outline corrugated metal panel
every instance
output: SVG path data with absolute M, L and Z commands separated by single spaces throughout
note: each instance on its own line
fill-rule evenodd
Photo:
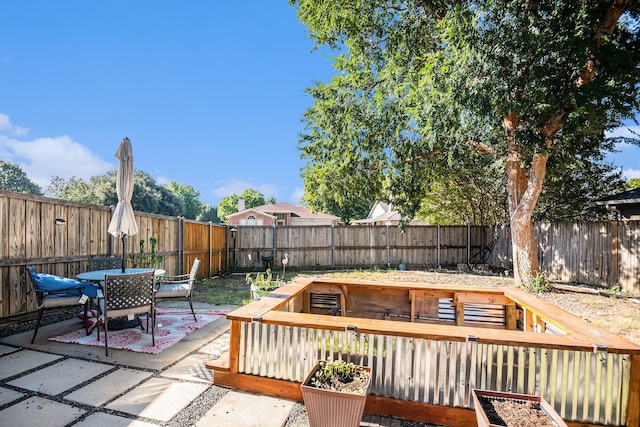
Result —
M 615 426 L 625 425 L 629 384 L 630 358 L 626 355 L 609 354 L 605 352 L 584 352 L 464 342 L 443 341 L 358 333 L 354 331 L 331 331 L 256 323 L 244 323 L 241 329 L 239 372 L 273 378 L 302 382 L 317 360 L 341 359 L 371 367 L 373 371 L 370 392 L 375 395 L 448 406 L 472 407 L 471 390 L 477 388 L 541 395 L 566 419 L 578 422 L 597 423 Z

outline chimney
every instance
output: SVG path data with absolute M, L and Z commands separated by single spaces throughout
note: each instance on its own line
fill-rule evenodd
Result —
M 238 201 L 238 212 L 245 210 L 245 202 L 244 198 L 239 198 Z

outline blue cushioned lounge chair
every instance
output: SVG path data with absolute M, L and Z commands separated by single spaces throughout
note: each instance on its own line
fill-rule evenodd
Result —
M 73 306 L 77 305 L 84 306 L 85 329 L 87 329 L 87 314 L 89 303 L 92 298 L 96 298 L 98 287 L 90 283 L 48 274 L 41 273 L 37 273 L 34 266 L 28 266 L 27 271 L 38 301 L 38 313 L 37 322 L 31 342 L 33 344 L 35 340 L 42 318 L 43 313 L 45 309 L 59 308 Z M 82 297 L 86 294 L 86 298 Z

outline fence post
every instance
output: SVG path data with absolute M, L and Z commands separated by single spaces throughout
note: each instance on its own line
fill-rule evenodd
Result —
M 611 223 L 611 277 L 610 281 L 609 286 L 614 286 L 618 283 L 619 277 L 619 229 L 619 222 L 615 221 Z
M 229 272 L 231 267 L 230 268 L 231 263 L 230 248 L 230 228 L 228 224 L 226 224 L 225 227 L 225 239 L 226 261 L 226 271 Z
M 178 217 L 178 246 L 179 244 L 178 253 L 178 274 L 184 274 L 184 255 L 185 241 L 184 243 L 185 235 L 185 228 L 184 217 Z
M 471 252 L 471 241 L 470 224 L 468 224 L 467 227 L 467 262 L 468 264 L 471 257 L 470 250 Z
M 332 223 L 331 226 L 332 231 L 331 236 L 331 268 L 335 270 L 335 224 Z
M 440 244 L 441 234 L 440 225 L 437 225 L 437 267 L 438 269 L 441 268 L 441 259 L 440 248 Z
M 209 221 L 209 240 L 208 245 L 209 251 L 208 255 L 209 259 L 208 265 L 209 263 L 209 272 L 208 277 L 210 278 L 212 275 L 212 258 L 213 250 L 212 246 L 213 246 L 212 242 L 213 238 L 213 225 L 212 221 Z
M 271 266 L 272 270 L 274 270 L 276 265 L 276 227 L 275 222 L 272 229 L 272 262 Z
M 391 265 L 390 262 L 390 249 L 389 230 L 389 225 L 387 222 L 386 227 L 386 243 L 387 261 L 387 265 L 389 269 Z

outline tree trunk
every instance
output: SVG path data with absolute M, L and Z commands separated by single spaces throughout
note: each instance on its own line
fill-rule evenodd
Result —
M 515 283 L 520 286 L 531 282 L 532 278 L 540 272 L 539 262 L 537 256 L 537 248 L 532 223 L 532 215 L 543 186 L 549 149 L 552 143 L 552 139 L 563 127 L 569 106 L 559 111 L 540 127 L 540 132 L 546 139 L 546 150 L 534 153 L 528 176 L 520 158 L 520 148 L 517 142 L 517 130 L 520 123 L 520 118 L 515 111 L 503 118 L 503 127 L 506 132 L 508 146 L 507 169 L 507 189 L 512 239 L 513 263 Z M 629 7 L 629 0 L 613 0 L 599 25 L 594 28 L 595 41 L 600 48 L 605 42 L 605 35 L 611 35 L 620 17 Z M 586 60 L 584 68 L 574 86 L 580 87 L 591 82 L 596 74 L 597 61 L 591 57 Z M 523 91 L 519 89 L 512 94 L 516 98 L 521 98 Z
M 533 230 L 532 215 L 543 186 L 548 156 L 548 152 L 534 154 L 528 177 L 527 172 L 520 159 L 520 146 L 516 140 L 516 133 L 519 123 L 519 118 L 513 113 L 504 118 L 503 126 L 507 133 L 508 145 L 507 170 L 507 191 L 509 207 L 511 233 L 512 237 L 512 253 L 515 285 L 522 286 L 530 282 L 540 271 L 539 263 L 537 255 L 537 247 Z M 547 141 L 548 148 L 551 141 Z

